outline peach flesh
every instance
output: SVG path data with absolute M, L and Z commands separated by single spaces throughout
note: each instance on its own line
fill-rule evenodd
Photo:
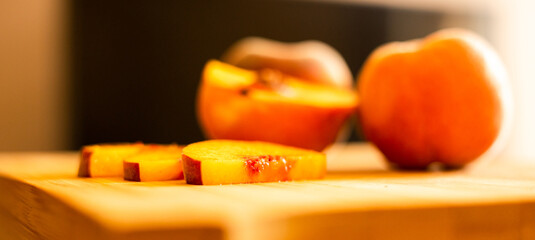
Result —
M 185 179 L 188 184 L 204 185 L 223 184 L 265 182 L 298 180 L 317 179 L 322 178 L 325 173 L 326 162 L 324 154 L 310 150 L 301 149 L 282 145 L 263 142 L 256 142 L 225 140 L 211 140 L 192 144 L 184 148 L 183 159 Z
M 292 77 L 286 76 L 275 70 L 264 70 L 259 72 L 249 71 L 215 61 L 210 61 L 205 68 L 201 85 L 199 90 L 197 112 L 201 126 L 208 138 L 222 139 L 253 140 L 272 142 L 321 151 L 334 142 L 347 119 L 354 113 L 358 101 L 356 95 L 350 91 L 304 83 Z

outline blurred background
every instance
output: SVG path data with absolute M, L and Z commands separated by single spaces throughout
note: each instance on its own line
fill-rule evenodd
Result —
M 204 139 L 197 124 L 194 105 L 196 90 L 203 66 L 207 60 L 218 57 L 234 42 L 246 36 L 259 36 L 282 41 L 298 41 L 316 39 L 328 43 L 343 55 L 355 76 L 369 53 L 380 44 L 391 41 L 419 38 L 444 27 L 465 27 L 482 35 L 495 46 L 508 67 L 515 98 L 515 125 L 505 154 L 515 159 L 535 159 L 535 106 L 535 68 L 531 66 L 535 55 L 535 30 L 530 26 L 535 20 L 535 3 L 527 0 L 507 1 L 462 0 L 439 1 L 410 0 L 390 1 L 386 0 L 300 1 L 295 0 L 209 1 L 166 1 L 104 0 L 82 1 L 52 0 L 0 0 L 0 151 L 24 151 L 67 150 L 78 149 L 81 145 L 104 142 L 138 141 L 166 143 L 175 142 L 184 144 Z M 363 140 L 354 133 L 350 140 Z

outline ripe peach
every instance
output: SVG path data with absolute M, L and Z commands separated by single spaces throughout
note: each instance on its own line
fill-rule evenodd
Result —
M 170 145 L 156 145 L 152 144 L 144 147 L 142 151 L 124 159 L 123 163 L 124 177 L 125 180 L 134 181 L 155 181 L 178 180 L 183 179 L 183 171 L 181 154 L 182 152 L 182 147 L 174 144 Z
M 78 174 L 79 177 L 123 177 L 123 169 L 122 162 L 124 158 L 135 154 L 141 151 L 144 146 L 142 143 L 125 143 L 123 144 L 110 144 L 98 145 L 84 146 L 81 151 L 81 156 Z
M 511 98 L 504 67 L 497 55 L 487 43 L 478 36 L 468 31 L 456 29 L 438 31 L 422 40 L 389 43 L 376 49 L 366 61 L 358 79 L 358 90 L 361 98 L 359 116 L 364 135 L 379 148 L 389 161 L 400 167 L 423 168 L 434 162 L 439 162 L 451 167 L 460 167 L 474 160 L 486 151 L 494 143 L 509 115 Z
M 277 143 L 321 151 L 335 141 L 337 135 L 344 123 L 355 111 L 357 104 L 357 98 L 355 93 L 349 90 L 317 84 L 307 82 L 272 69 L 264 69 L 260 71 L 252 71 L 239 68 L 218 61 L 212 60 L 206 64 L 198 94 L 197 105 L 198 118 L 202 128 L 209 138 L 243 140 L 257 140 Z
M 182 171 L 182 165 L 180 161 L 181 153 L 181 147 L 175 144 L 163 145 L 136 143 L 121 143 L 117 144 L 101 144 L 86 146 L 82 147 L 78 175 L 80 177 L 124 177 L 128 180 L 149 180 L 166 178 L 175 173 L 180 175 Z M 126 160 L 126 169 L 122 164 Z
M 222 58 L 223 61 L 235 66 L 251 70 L 260 70 L 266 68 L 275 69 L 285 74 L 290 75 L 308 81 L 316 83 L 350 89 L 352 86 L 352 75 L 350 70 L 342 56 L 332 47 L 320 41 L 305 41 L 293 43 L 285 43 L 258 37 L 248 37 L 237 42 L 226 51 Z
M 190 144 L 183 149 L 183 159 L 185 179 L 188 184 L 203 185 L 269 182 L 299 180 L 319 179 L 324 177 L 326 170 L 326 158 L 325 154 L 310 150 L 301 149 L 277 144 L 262 142 L 250 141 L 216 140 L 207 141 Z

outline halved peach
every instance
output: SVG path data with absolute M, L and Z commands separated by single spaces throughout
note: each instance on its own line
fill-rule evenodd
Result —
M 270 143 L 254 141 L 216 140 L 209 140 L 201 142 L 190 144 L 183 149 L 183 159 L 185 179 L 188 184 L 203 185 L 270 182 L 297 180 L 303 180 L 320 179 L 324 177 L 326 170 L 326 158 L 325 154 L 314 151 Z
M 78 174 L 79 177 L 123 177 L 123 159 L 140 152 L 145 145 L 141 143 L 124 143 L 122 144 L 110 144 L 98 145 L 84 146 L 81 151 L 81 157 Z
M 206 64 L 198 94 L 197 111 L 201 126 L 208 138 L 243 140 L 254 140 L 271 142 L 321 151 L 334 142 L 345 121 L 353 114 L 357 106 L 357 97 L 354 91 L 307 82 L 272 69 L 263 69 L 259 71 L 252 71 L 239 68 L 218 61 L 212 60 Z
M 176 180 L 183 179 L 183 171 L 181 153 L 182 148 L 177 145 L 148 145 L 140 152 L 132 156 L 125 158 L 123 163 L 124 173 L 124 179 L 131 181 L 157 181 Z

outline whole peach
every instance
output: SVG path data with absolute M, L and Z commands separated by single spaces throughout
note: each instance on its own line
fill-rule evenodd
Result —
M 307 81 L 333 86 L 350 89 L 353 84 L 353 78 L 350 70 L 341 54 L 332 47 L 325 43 L 313 40 L 291 43 L 283 42 L 257 37 L 247 37 L 237 42 L 228 49 L 223 56 L 222 60 L 238 67 L 253 70 L 260 70 L 264 68 L 269 68 L 278 70 L 286 74 L 294 76 Z
M 424 168 L 435 161 L 451 167 L 459 167 L 475 160 L 491 147 L 501 133 L 502 127 L 510 122 L 511 98 L 504 66 L 494 51 L 483 39 L 471 32 L 460 29 L 447 29 L 434 33 L 422 40 L 389 43 L 376 49 L 367 60 L 358 78 L 358 90 L 361 102 L 359 113 L 359 120 L 366 138 L 375 144 L 390 162 L 401 167 L 414 168 Z

